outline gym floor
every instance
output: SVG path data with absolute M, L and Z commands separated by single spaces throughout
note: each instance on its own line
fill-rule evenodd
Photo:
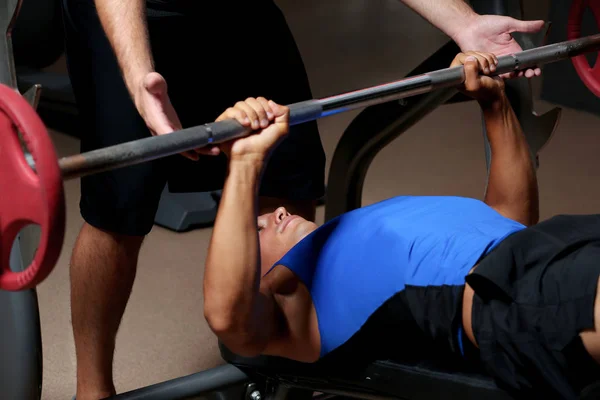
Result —
M 200 371 L 222 363 L 215 339 L 204 320 L 202 309 L 203 264 L 211 232 L 210 228 L 179 234 L 155 226 L 142 248 L 137 278 L 118 338 L 115 360 L 115 378 L 118 391 L 125 391 Z M 279 0 L 297 39 L 307 67 L 315 96 L 320 97 L 398 79 L 408 72 L 442 45 L 447 38 L 397 1 L 347 0 L 305 1 Z M 363 201 L 365 205 L 397 195 L 456 195 L 482 198 L 485 181 L 485 163 L 480 115 L 474 102 L 440 107 L 382 151 L 369 170 L 364 188 Z M 552 141 L 540 154 L 539 181 L 542 219 L 561 213 L 598 213 L 600 167 L 600 140 L 597 136 L 600 118 L 576 110 L 564 109 L 560 125 Z M 75 391 L 75 356 L 70 319 L 68 262 L 73 244 L 82 222 L 78 209 L 79 181 L 67 181 L 65 185 L 67 197 L 67 230 L 62 255 L 54 272 L 38 289 L 41 318 L 44 362 L 43 400 L 70 399 Z M 323 141 L 329 160 L 344 129 L 359 111 L 335 116 L 319 121 Z M 61 156 L 79 152 L 77 139 L 53 131 L 53 138 Z M 549 1 L 526 1 L 526 18 L 546 18 Z M 535 109 L 540 113 L 552 108 L 551 104 L 536 100 Z M 541 84 L 541 77 L 532 82 L 536 94 Z M 319 222 L 324 218 L 322 206 L 318 213 Z

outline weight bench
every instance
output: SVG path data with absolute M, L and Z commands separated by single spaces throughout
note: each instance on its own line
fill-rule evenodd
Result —
M 456 362 L 440 359 L 386 359 L 364 362 L 343 358 L 333 361 L 309 365 L 271 357 L 245 358 L 232 354 L 225 346 L 220 346 L 222 355 L 225 360 L 258 381 L 263 380 L 263 392 L 277 400 L 285 397 L 277 394 L 284 389 L 288 399 L 293 393 L 318 392 L 347 397 L 374 399 L 386 399 L 399 398 L 409 400 L 420 400 L 446 398 L 467 399 L 508 400 L 512 398 L 498 388 L 491 378 L 479 372 L 456 366 Z
M 428 357 L 430 356 L 408 359 L 383 359 L 357 363 L 355 359 L 343 357 L 332 362 L 309 364 L 304 364 L 274 357 L 243 358 L 232 353 L 221 344 L 221 355 L 227 362 L 241 370 L 256 382 L 262 383 L 252 390 L 261 390 L 271 400 L 294 399 L 298 396 L 312 397 L 314 392 L 336 396 L 378 400 L 383 399 L 425 400 L 442 398 L 468 400 L 511 400 L 511 396 L 497 386 L 491 378 L 480 371 L 474 370 L 457 360 Z M 585 389 L 580 397 L 581 400 L 597 400 L 600 396 L 600 384 L 596 383 Z
M 513 398 L 499 388 L 489 376 L 466 365 L 459 360 L 428 356 L 382 359 L 362 362 L 359 357 L 347 357 L 307 364 L 281 358 L 265 356 L 247 358 L 236 355 L 220 344 L 221 355 L 228 364 L 189 376 L 172 380 L 112 397 L 113 400 L 168 400 L 193 398 L 257 400 L 303 400 L 329 398 L 354 398 L 378 400 L 394 399 L 421 400 L 448 398 L 466 400 L 509 400 Z M 595 384 L 585 389 L 580 396 L 580 400 L 595 400 L 600 398 L 600 384 Z

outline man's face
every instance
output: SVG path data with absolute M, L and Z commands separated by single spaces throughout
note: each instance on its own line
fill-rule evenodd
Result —
M 258 223 L 261 257 L 261 274 L 265 274 L 273 265 L 276 262 L 301 240 L 317 228 L 316 224 L 297 215 L 290 215 L 284 207 L 280 207 L 273 212 L 258 217 Z

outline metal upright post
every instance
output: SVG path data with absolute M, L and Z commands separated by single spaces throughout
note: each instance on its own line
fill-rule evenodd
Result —
M 41 398 L 42 384 L 42 354 L 41 331 L 36 289 L 16 292 L 0 291 L 0 380 L 0 399 L 38 400 Z M 21 0 L 0 0 L 0 82 L 18 91 L 12 48 L 11 33 L 21 5 Z M 33 259 L 40 233 L 38 227 L 30 226 L 20 232 L 13 246 L 10 257 L 10 266 L 13 271 L 22 271 Z M 39 97 L 40 85 L 34 85 L 24 96 L 32 106 L 36 107 Z

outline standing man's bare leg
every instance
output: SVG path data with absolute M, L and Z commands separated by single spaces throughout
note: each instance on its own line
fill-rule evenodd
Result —
M 96 400 L 115 394 L 112 369 L 116 335 L 131 292 L 135 277 L 138 257 L 143 238 L 120 235 L 100 230 L 86 223 L 82 228 L 73 250 L 70 268 L 71 292 L 71 312 L 77 362 L 77 400 Z

